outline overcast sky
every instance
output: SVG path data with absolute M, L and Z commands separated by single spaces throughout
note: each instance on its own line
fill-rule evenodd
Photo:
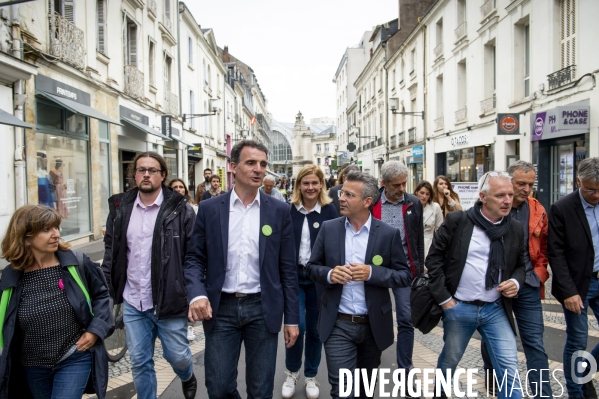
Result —
M 302 112 L 308 122 L 311 118 L 324 117 L 335 118 L 336 98 L 336 86 L 332 81 L 340 61 L 347 47 L 358 44 L 363 32 L 398 17 L 398 0 L 309 0 L 297 1 L 273 0 L 186 0 L 186 4 L 202 28 L 213 28 L 218 47 L 228 45 L 230 53 L 253 68 L 261 88 L 268 101 L 268 108 L 276 120 L 283 122 L 294 122 L 298 111 Z

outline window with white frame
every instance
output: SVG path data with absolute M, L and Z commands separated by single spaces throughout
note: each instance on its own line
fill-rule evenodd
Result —
M 195 98 L 193 90 L 190 90 L 189 95 L 189 112 L 192 116 L 195 112 Z M 195 129 L 195 118 L 191 117 L 190 118 L 190 127 L 194 129 Z
M 139 69 L 138 60 L 138 38 L 137 40 L 138 30 L 137 23 L 131 19 L 130 19 L 128 15 L 125 18 L 125 28 L 124 26 L 125 34 L 125 64 L 133 66 Z
M 96 35 L 97 41 L 96 46 L 96 50 L 101 53 L 107 55 L 106 48 L 106 0 L 97 0 L 96 7 L 96 18 L 97 30 Z
M 190 37 L 188 37 L 188 61 L 189 65 L 193 66 L 193 39 Z
M 164 58 L 164 85 L 165 92 L 170 92 L 171 90 L 171 80 L 172 70 L 173 60 L 165 51 Z
M 55 13 L 60 15 L 64 17 L 68 21 L 74 24 L 75 22 L 75 0 L 48 0 L 48 10 L 50 15 Z
M 156 86 L 155 66 L 156 58 L 155 54 L 156 44 L 150 37 L 149 40 L 149 85 L 155 88 Z
M 530 26 L 529 24 L 524 27 L 524 94 L 527 98 L 530 94 Z
M 577 0 L 560 0 L 560 13 L 561 27 L 560 43 L 561 69 L 576 64 L 576 6 Z

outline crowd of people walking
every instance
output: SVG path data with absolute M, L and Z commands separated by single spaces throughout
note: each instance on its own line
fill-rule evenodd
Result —
M 294 179 L 267 177 L 268 149 L 258 141 L 244 140 L 233 146 L 230 163 L 236 181 L 231 191 L 224 191 L 220 177 L 205 169 L 203 182 L 190 192 L 183 178 L 167 179 L 165 158 L 154 152 L 139 153 L 128 170 L 137 187 L 111 197 L 104 239 L 105 251 L 101 269 L 86 256 L 70 249 L 60 238 L 61 212 L 44 205 L 27 205 L 14 212 L 1 245 L 2 257 L 9 262 L 0 280 L 0 398 L 79 398 L 86 392 L 105 398 L 108 380 L 108 362 L 103 340 L 113 332 L 112 303 L 124 304 L 124 321 L 135 389 L 139 399 L 157 398 L 157 382 L 153 359 L 156 337 L 161 340 L 164 357 L 180 380 L 183 398 L 195 398 L 198 386 L 188 341 L 195 338 L 193 324 L 202 321 L 206 342 L 204 357 L 207 389 L 209 398 L 238 398 L 237 370 L 242 344 L 245 350 L 247 398 L 270 398 L 277 388 L 285 399 L 292 398 L 301 380 L 308 399 L 318 399 L 322 385 L 316 378 L 324 348 L 331 398 L 340 396 L 339 369 L 374 369 L 380 366 L 382 352 L 395 342 L 397 368 L 408 372 L 413 367 L 414 333 L 411 306 L 412 280 L 427 274 L 432 298 L 442 309 L 444 345 L 436 366 L 449 376 L 455 371 L 475 330 L 481 334 L 481 355 L 487 373 L 507 374 L 507 384 L 497 390 L 498 398 L 521 398 L 516 333 L 520 337 L 528 371 L 528 382 L 537 397 L 552 397 L 551 386 L 543 381 L 543 370 L 550 369 L 543 341 L 543 300 L 550 267 L 553 274 L 552 295 L 562 303 L 567 326 L 563 362 L 569 398 L 597 398 L 592 382 L 579 377 L 589 371 L 577 354 L 588 346 L 588 308 L 599 314 L 599 158 L 584 159 L 578 164 L 577 189 L 551 205 L 549 213 L 532 195 L 537 170 L 529 162 L 515 161 L 506 172 L 488 171 L 478 182 L 479 199 L 465 211 L 447 176 L 437 176 L 432 184 L 421 180 L 412 194 L 406 191 L 410 172 L 402 162 L 390 161 L 382 165 L 380 181 L 351 165 L 327 179 L 318 165 L 305 165 Z M 277 349 L 281 329 L 285 345 L 284 384 L 275 388 Z M 398 333 L 393 330 L 393 299 Z M 599 345 L 590 353 L 597 360 Z

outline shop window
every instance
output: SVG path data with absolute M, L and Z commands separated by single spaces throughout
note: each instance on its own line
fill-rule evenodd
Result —
M 445 174 L 451 182 L 477 182 L 483 174 L 494 169 L 494 145 L 485 145 L 487 146 L 474 147 L 457 150 L 448 151 L 445 155 Z M 443 172 L 441 169 L 439 172 Z
M 163 149 L 163 155 L 167 165 L 168 171 L 166 181 L 166 183 L 175 178 L 178 178 L 178 154 L 176 149 L 170 148 L 165 146 Z

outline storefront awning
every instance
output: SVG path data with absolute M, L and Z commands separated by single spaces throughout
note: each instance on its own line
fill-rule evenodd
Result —
M 1 109 L 0 110 L 0 124 L 21 127 L 30 129 L 34 127 L 33 126 L 19 119 L 13 115 Z
M 38 91 L 37 95 L 45 98 L 65 108 L 74 113 L 82 114 L 92 118 L 107 122 L 113 124 L 118 125 L 122 125 L 120 122 L 105 115 L 86 105 L 61 97 L 50 94 L 42 91 Z
M 158 137 L 163 140 L 170 140 L 170 138 L 160 133 L 159 131 L 155 130 L 149 126 L 128 118 L 121 116 L 121 120 L 126 123 L 144 132 Z
M 179 137 L 173 135 L 171 139 L 179 142 L 183 144 L 184 146 L 189 147 L 194 147 L 194 144 L 186 141 L 183 139 Z

